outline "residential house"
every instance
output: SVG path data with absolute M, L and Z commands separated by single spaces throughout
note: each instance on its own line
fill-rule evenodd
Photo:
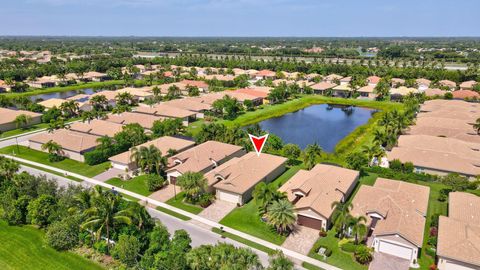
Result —
M 444 96 L 447 91 L 437 88 L 432 89 L 430 88 L 429 88 L 424 91 L 424 92 L 426 96 L 431 97 L 436 97 L 436 96 L 440 97 L 444 97 Z
M 367 244 L 375 249 L 376 252 L 383 253 L 404 259 L 409 261 L 412 268 L 417 262 L 418 258 L 423 242 L 426 218 L 430 191 L 429 187 L 410 183 L 403 181 L 399 181 L 381 178 L 377 178 L 374 186 L 364 185 L 361 186 L 353 199 L 351 214 L 356 217 L 363 216 L 367 217 L 368 235 Z
M 393 96 L 406 96 L 412 93 L 419 93 L 419 90 L 414 88 L 410 88 L 403 86 L 401 86 L 397 88 L 391 88 L 390 91 L 390 95 Z
M 94 71 L 90 71 L 83 74 L 83 78 L 81 78 L 85 81 L 90 81 L 99 82 L 104 81 L 109 79 L 108 75 L 105 73 L 98 72 Z
M 160 121 L 166 119 L 163 117 L 153 115 L 141 114 L 140 114 L 132 112 L 122 112 L 124 113 L 116 114 L 109 114 L 105 120 L 111 122 L 123 125 L 137 123 L 141 126 L 147 131 L 151 130 L 155 121 Z
M 44 76 L 28 82 L 27 83 L 28 85 L 33 88 L 46 88 L 53 87 L 57 85 L 58 81 L 57 79 L 53 78 L 53 76 Z
M 439 86 L 442 87 L 446 88 L 451 91 L 454 91 L 456 88 L 457 84 L 455 82 L 448 80 L 440 80 L 438 83 Z
M 52 141 L 58 144 L 62 147 L 60 154 L 63 156 L 77 161 L 84 162 L 84 154 L 95 149 L 98 144 L 97 139 L 100 137 L 93 135 L 64 129 L 60 129 L 54 131 L 50 133 L 41 133 L 32 137 L 28 139 L 28 144 L 30 148 L 35 150 L 42 151 L 46 152 L 46 150 L 42 149 L 42 145 L 50 141 Z
M 163 156 L 167 156 L 169 154 L 169 150 L 175 151 L 176 153 L 181 152 L 194 146 L 195 142 L 188 140 L 180 138 L 168 136 L 164 136 L 142 144 L 135 147 L 139 149 L 142 147 L 149 147 L 152 145 L 156 147 L 161 152 Z M 132 160 L 132 148 L 127 151 L 111 157 L 109 159 L 111 163 L 114 168 L 128 172 L 129 171 L 133 171 L 137 169 L 137 166 L 134 160 Z
M 255 78 L 258 80 L 263 79 L 269 79 L 274 80 L 276 77 L 276 73 L 274 71 L 268 70 L 260 70 L 255 74 Z
M 171 183 L 175 184 L 177 178 L 187 172 L 200 172 L 204 174 L 215 168 L 234 157 L 239 157 L 245 154 L 245 151 L 239 146 L 213 141 L 208 141 L 201 144 L 173 156 L 169 158 L 169 167 L 171 168 L 166 171 L 167 175 L 167 180 Z
M 421 78 L 415 80 L 417 85 L 417 89 L 421 91 L 423 91 L 429 88 L 430 87 L 431 81 L 427 79 Z
M 186 88 L 189 86 L 194 86 L 198 88 L 200 92 L 204 92 L 204 93 L 208 92 L 209 86 L 206 82 L 202 81 L 188 80 L 183 80 L 179 83 L 184 85 L 184 88 Z
M 285 170 L 285 164 L 287 159 L 283 157 L 263 153 L 259 156 L 254 152 L 250 152 L 240 157 L 235 157 L 217 167 L 205 174 L 210 190 L 215 190 L 217 199 L 242 205 L 249 201 L 252 197 L 252 193 L 254 188 L 258 183 L 263 182 L 269 183 L 282 174 Z
M 176 107 L 178 108 L 195 112 L 196 116 L 196 118 L 200 119 L 205 117 L 204 116 L 205 112 L 209 111 L 212 109 L 212 105 L 199 101 L 199 99 L 193 98 L 187 97 L 189 98 L 176 99 L 164 102 L 169 106 Z
M 368 98 L 371 99 L 375 99 L 376 97 L 375 90 L 375 86 L 371 84 L 367 85 L 358 89 L 357 92 L 358 94 L 359 92 L 360 97 Z
M 478 83 L 476 81 L 472 80 L 468 81 L 466 81 L 461 83 L 459 87 L 460 87 L 460 90 L 473 90 L 474 86 Z
M 85 122 L 75 122 L 70 125 L 70 130 L 74 131 L 93 135 L 102 137 L 104 136 L 113 137 L 117 133 L 123 130 L 123 125 L 116 123 L 97 119 Z
M 456 90 L 458 91 L 453 91 L 452 94 L 454 99 L 459 99 L 463 100 L 468 99 L 480 99 L 480 94 L 477 92 L 470 90 Z
M 405 84 L 405 80 L 400 78 L 392 78 L 391 81 L 391 87 L 397 88 Z
M 323 78 L 323 81 L 331 83 L 339 83 L 339 81 L 344 77 L 336 74 L 330 74 Z
M 294 205 L 298 217 L 297 224 L 319 230 L 327 230 L 331 224 L 331 218 L 334 210 L 331 205 L 335 202 L 345 202 L 348 198 L 359 180 L 359 173 L 360 172 L 331 165 L 318 164 L 309 171 L 303 170 L 299 171 L 278 190 L 282 192 L 286 192 L 288 198 Z
M 41 119 L 42 115 L 39 113 L 32 112 L 23 110 L 15 110 L 11 109 L 3 108 L 0 107 L 0 132 L 4 132 L 10 130 L 12 130 L 18 128 L 15 119 L 22 114 L 27 116 L 30 117 L 30 121 L 26 125 L 29 126 L 41 123 Z
M 244 88 L 235 90 L 235 92 L 245 94 L 250 96 L 257 97 L 254 99 L 257 104 L 267 104 L 269 103 L 268 96 L 272 88 L 268 87 L 255 87 L 253 88 Z M 258 99 L 262 99 L 259 102 Z
M 43 106 L 47 109 L 50 109 L 54 107 L 58 108 L 66 101 L 65 99 L 56 98 L 52 98 L 36 103 Z
M 342 85 L 349 85 L 352 79 L 352 77 L 344 77 L 339 80 L 341 86 Z
M 439 270 L 473 270 L 480 269 L 480 197 L 473 194 L 462 192 L 449 192 L 448 217 L 444 216 L 439 217 L 438 237 L 437 248 L 437 265 Z
M 347 84 L 343 84 L 345 85 L 339 85 L 335 87 L 332 88 L 333 94 L 333 96 L 338 97 L 349 97 L 352 93 L 353 92 L 351 87 Z
M 188 126 L 189 122 L 195 121 L 196 112 L 191 111 L 168 105 L 164 103 L 162 103 L 151 107 L 141 106 L 137 108 L 135 112 L 137 113 L 157 116 L 164 117 L 168 118 L 181 119 L 184 126 Z
M 367 82 L 369 86 L 370 85 L 374 87 L 380 82 L 381 78 L 382 77 L 374 76 L 370 76 L 367 78 Z
M 317 94 L 325 95 L 328 90 L 332 89 L 338 85 L 330 82 L 322 81 L 311 86 L 311 87 L 316 95 Z

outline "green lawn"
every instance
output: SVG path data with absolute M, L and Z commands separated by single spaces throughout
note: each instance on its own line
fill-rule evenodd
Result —
M 188 136 L 192 136 L 192 137 L 196 135 L 200 130 L 202 125 L 206 123 L 207 122 L 203 119 L 198 119 L 197 121 L 190 123 L 186 129 L 185 135 L 186 133 Z
M 2 244 L 0 246 L 0 269 L 8 270 L 11 269 L 39 270 L 41 269 L 50 270 L 54 269 L 59 270 L 63 269 L 67 270 L 84 269 L 103 269 L 102 267 L 80 256 L 70 252 L 59 252 L 45 245 L 42 232 L 34 227 L 28 226 L 19 227 L 15 226 L 8 226 L 4 221 L 0 221 L 0 240 Z
M 123 180 L 119 178 L 113 178 L 106 181 L 106 183 L 131 191 L 144 196 L 148 196 L 153 193 L 149 191 L 146 183 L 147 175 L 141 175 L 128 180 Z
M 353 254 L 347 253 L 341 250 L 338 244 L 339 239 L 335 237 L 335 230 L 333 229 L 327 232 L 327 236 L 319 239 L 314 245 L 314 246 L 308 255 L 311 257 L 343 269 L 348 270 L 365 270 L 369 267 L 360 264 L 355 261 Z M 320 246 L 326 246 L 332 250 L 332 255 L 325 260 L 322 259 L 324 258 L 314 251 Z
M 92 166 L 88 165 L 84 163 L 69 159 L 65 159 L 59 162 L 53 162 L 53 163 L 48 160 L 48 153 L 43 152 L 31 149 L 27 147 L 23 146 L 19 146 L 20 151 L 18 151 L 16 145 L 12 145 L 0 149 L 0 153 L 3 154 L 13 155 L 20 158 L 54 167 L 65 170 L 82 175 L 88 177 L 92 177 L 97 175 L 105 171 L 110 166 L 110 162 L 107 162 Z
M 174 197 L 165 202 L 170 205 L 188 212 L 195 214 L 199 214 L 203 209 L 202 207 L 194 205 L 187 203 L 184 202 L 185 194 L 181 192 Z
M 180 219 L 186 221 L 190 220 L 191 218 L 178 213 L 160 206 L 159 206 L 155 208 L 157 209 L 157 210 Z
M 224 225 L 262 239 L 271 242 L 280 246 L 285 241 L 286 237 L 277 233 L 274 228 L 262 221 L 258 212 L 258 208 L 254 201 L 252 200 L 241 207 L 237 207 L 219 222 Z M 294 167 L 290 168 L 273 182 L 278 188 L 289 179 L 300 169 L 299 165 Z
M 244 244 L 251 247 L 264 252 L 268 254 L 272 254 L 276 251 L 252 241 L 245 239 L 234 234 L 229 233 L 221 230 L 217 228 L 213 228 L 212 231 L 223 236 L 224 237 L 229 238 L 236 241 Z
M 25 133 L 34 131 L 46 128 L 48 127 L 48 124 L 46 123 L 42 123 L 34 125 L 28 127 L 15 129 L 13 130 L 6 131 L 0 134 L 0 138 L 5 138 L 18 135 Z

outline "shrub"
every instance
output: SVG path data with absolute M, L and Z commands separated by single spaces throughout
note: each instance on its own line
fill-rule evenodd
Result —
M 137 263 L 137 259 L 139 255 L 140 251 L 140 243 L 138 239 L 134 236 L 125 235 L 121 235 L 114 248 L 112 252 L 113 257 L 119 259 L 123 263 L 130 267 L 132 267 Z
M 430 248 L 426 248 L 426 254 L 434 258 L 435 258 L 436 254 L 436 250 L 434 248 L 428 247 Z
M 49 154 L 48 157 L 49 162 L 53 162 L 52 163 L 61 161 L 65 159 L 65 157 L 57 154 Z
M 102 241 L 95 242 L 93 246 L 94 249 L 103 254 L 107 254 L 107 245 L 106 241 L 102 240 Z
M 203 193 L 199 198 L 198 203 L 201 207 L 205 208 L 209 206 L 215 199 L 215 196 L 213 194 L 209 193 Z
M 76 221 L 68 218 L 67 219 L 53 223 L 49 226 L 46 232 L 45 239 L 47 244 L 57 250 L 68 250 L 76 246 L 79 242 L 79 229 Z
M 403 166 L 402 162 L 400 160 L 396 159 L 393 159 L 395 160 L 390 161 L 389 165 L 390 169 L 395 170 L 393 171 L 401 172 L 403 168 L 402 166 Z
M 429 245 L 434 246 L 436 247 L 437 243 L 437 237 L 429 237 L 427 242 L 428 242 Z
M 437 266 L 434 264 L 433 264 L 429 266 L 429 270 L 437 270 Z
M 372 261 L 373 257 L 372 253 L 372 249 L 364 245 L 360 245 L 356 250 L 354 256 L 355 254 L 355 258 L 359 263 L 363 264 L 367 264 Z
M 403 164 L 403 171 L 406 173 L 413 173 L 414 169 L 414 166 L 412 162 L 407 162 Z
M 155 174 L 149 174 L 148 176 L 147 174 L 146 183 L 147 187 L 150 192 L 156 191 L 162 188 L 165 184 L 165 180 L 162 176 Z
M 355 252 L 358 246 L 359 245 L 356 245 L 352 242 L 348 242 L 346 243 L 341 246 L 341 250 L 346 252 L 353 253 Z
M 429 233 L 430 236 L 436 237 L 438 234 L 438 229 L 435 227 L 431 227 Z
M 84 154 L 85 163 L 88 165 L 96 165 L 104 162 L 108 160 L 109 157 L 108 156 L 106 153 L 106 152 L 98 150 L 94 150 Z

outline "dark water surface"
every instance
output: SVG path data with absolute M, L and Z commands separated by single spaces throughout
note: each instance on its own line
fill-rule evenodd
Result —
M 87 94 L 89 95 L 98 92 L 103 91 L 103 89 L 99 89 L 87 88 L 86 89 L 70 90 L 71 91 L 59 92 L 41 94 L 30 96 L 29 97 L 30 100 L 35 101 L 40 99 L 42 100 L 46 100 L 50 99 L 55 98 L 65 99 L 79 94 Z
M 333 152 L 336 144 L 355 129 L 355 128 L 368 122 L 372 115 L 376 110 L 366 108 L 347 106 L 340 106 L 324 104 L 311 106 L 295 112 L 289 113 L 279 117 L 268 119 L 259 123 L 262 129 L 278 135 L 286 143 L 291 143 L 299 145 L 303 149 L 309 144 L 318 143 L 325 152 Z

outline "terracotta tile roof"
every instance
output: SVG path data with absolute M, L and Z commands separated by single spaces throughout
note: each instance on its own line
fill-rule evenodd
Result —
M 256 97 L 264 99 L 268 97 L 268 92 L 263 92 L 265 91 L 258 90 L 254 88 L 241 88 L 243 89 L 239 89 L 235 90 L 235 92 L 241 93 Z
M 183 118 L 196 115 L 195 114 L 195 112 L 167 105 L 167 104 L 162 103 L 154 106 L 153 107 L 141 106 L 136 109 L 136 112 L 139 113 L 147 114 L 172 118 Z
M 455 172 L 471 176 L 480 175 L 480 161 L 468 159 L 455 153 L 450 153 L 446 152 L 412 148 L 395 147 L 389 152 L 387 152 L 387 157 L 389 161 L 397 159 L 403 162 L 411 162 L 416 166 L 431 169 L 447 172 Z
M 284 165 L 287 159 L 283 157 L 263 153 L 259 157 L 255 152 L 251 152 L 241 157 L 235 157 L 214 169 L 205 175 L 210 186 L 214 184 L 215 189 L 230 191 L 238 194 L 242 194 L 249 190 L 264 179 L 271 173 L 278 168 Z M 223 179 L 219 181 L 217 177 L 221 177 Z
M 417 84 L 422 84 L 428 86 L 431 84 L 431 81 L 427 79 L 421 78 L 415 80 Z
M 475 265 L 480 267 L 480 197 L 469 193 L 459 192 L 451 192 L 449 195 L 449 217 L 440 216 L 439 225 L 437 251 L 437 255 L 459 261 Z
M 116 123 L 98 119 L 94 119 L 89 122 L 76 122 L 70 125 L 70 130 L 89 134 L 99 136 L 106 136 L 113 137 L 114 135 L 122 130 L 123 125 Z
M 242 150 L 242 147 L 234 145 L 213 141 L 208 141 L 199 145 L 189 149 L 170 158 L 169 159 L 169 163 L 172 168 L 166 172 L 176 170 L 182 173 L 189 172 L 187 171 L 195 172 L 199 172 L 207 169 L 215 163 L 213 162 L 219 162 L 224 159 Z M 177 161 L 181 164 L 175 165 Z
M 456 87 L 456 83 L 452 81 L 448 80 L 440 80 L 439 83 L 442 86 L 453 87 L 451 88 Z
M 315 90 L 319 90 L 321 91 L 333 88 L 337 86 L 337 84 L 323 81 L 318 83 L 317 83 L 311 86 L 311 88 Z
M 35 142 L 43 144 L 51 140 L 57 143 L 62 146 L 62 148 L 76 152 L 81 152 L 92 149 L 99 144 L 96 140 L 100 137 L 84 133 L 63 129 L 53 131 L 52 133 L 42 133 L 29 138 L 29 141 Z
M 165 104 L 182 109 L 183 109 L 195 112 L 207 111 L 212 109 L 212 108 L 211 104 L 203 103 L 197 99 L 188 97 L 188 98 L 177 99 L 168 101 L 163 104 Z
M 324 77 L 324 81 L 332 81 L 336 79 L 340 80 L 341 78 L 342 80 L 343 76 L 335 74 L 329 74 L 331 75 L 326 75 L 328 76 Z
M 362 87 L 357 90 L 357 92 L 372 93 L 374 93 L 375 89 L 375 86 L 371 85 L 367 85 L 367 86 Z
M 460 88 L 465 89 L 472 89 L 477 83 L 476 81 L 472 80 L 468 81 L 466 81 L 461 83 L 460 86 Z
M 398 95 L 405 96 L 411 93 L 419 93 L 419 90 L 414 88 L 410 88 L 403 86 L 401 86 L 397 88 L 391 88 L 390 90 L 390 94 L 393 95 L 397 94 Z
M 345 193 L 357 182 L 360 172 L 331 165 L 318 164 L 309 171 L 303 170 L 298 171 L 293 177 L 282 186 L 279 190 L 287 193 L 288 199 L 293 202 L 296 198 L 295 193 L 299 192 L 305 196 L 301 198 L 295 203 L 295 209 L 302 209 L 309 208 L 328 219 L 334 211 L 331 206 L 334 201 L 341 201 Z
M 470 90 L 458 90 L 452 92 L 453 98 L 458 99 L 475 98 L 480 98 L 480 94 L 477 93 L 477 92 Z
M 38 103 L 38 104 L 43 106 L 47 108 L 51 108 L 55 107 L 59 108 L 62 103 L 66 102 L 66 100 L 64 99 L 56 98 L 53 98 L 39 102 Z
M 261 70 L 259 71 L 254 75 L 259 76 L 272 77 L 276 75 L 277 74 L 273 71 L 264 69 L 265 70 Z
M 105 121 L 107 121 L 124 125 L 135 123 L 137 123 L 141 126 L 146 129 L 151 129 L 155 121 L 166 119 L 163 117 L 157 116 L 144 114 L 140 114 L 132 112 L 122 112 L 124 113 L 116 114 L 109 114 L 106 120 L 105 118 Z
M 373 186 L 362 185 L 352 201 L 352 209 L 351 214 L 355 216 L 366 216 L 370 224 L 371 217 L 367 217 L 369 213 L 377 213 L 385 218 L 378 221 L 374 231 L 375 236 L 394 234 L 400 235 L 418 247 L 422 247 L 425 224 L 425 216 L 427 212 L 430 187 L 404 182 L 381 178 L 378 178 Z
M 441 89 L 435 88 L 433 89 L 429 88 L 424 91 L 425 95 L 430 97 L 435 96 L 444 96 L 445 93 L 447 93 L 447 91 Z
M 31 117 L 37 117 L 41 116 L 41 114 L 33 112 L 21 110 L 14 110 L 0 107 L 0 124 L 3 124 L 10 123 L 14 122 L 16 117 L 22 114 L 24 114 Z
M 381 78 L 382 77 L 375 76 L 371 76 L 367 78 L 367 81 L 372 84 L 378 84 L 380 82 Z
M 195 142 L 189 140 L 168 136 L 164 136 L 145 143 L 137 146 L 137 150 L 141 147 L 150 147 L 148 146 L 153 145 L 160 150 L 163 156 L 167 155 L 170 148 L 179 152 L 184 150 L 195 145 Z M 117 162 L 123 164 L 132 164 L 131 157 L 131 148 L 130 150 L 111 157 L 109 159 L 110 161 Z
M 179 82 L 184 85 L 185 85 L 185 87 L 190 85 L 191 86 L 195 86 L 199 88 L 208 88 L 208 84 L 207 83 L 203 81 L 187 80 L 183 80 Z

